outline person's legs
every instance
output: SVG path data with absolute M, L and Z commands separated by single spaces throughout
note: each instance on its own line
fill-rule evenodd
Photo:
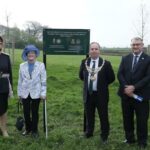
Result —
M 101 130 L 101 134 L 100 134 L 103 141 L 106 141 L 108 139 L 109 131 L 110 126 L 109 128 L 108 110 L 108 101 L 105 99 L 100 98 L 99 99 L 98 94 L 95 99 L 96 99 L 96 106 L 98 111 L 100 122 Z
M 39 114 L 38 113 L 39 109 L 40 99 L 32 99 L 31 107 L 32 111 L 32 131 L 33 133 L 37 133 L 38 131 L 38 124 Z
M 7 120 L 7 113 L 5 113 L 1 116 L 0 117 L 0 125 L 2 133 L 4 137 L 8 137 L 9 136 L 7 132 L 7 126 L 6 128 Z
M 88 138 L 88 135 L 91 136 L 93 135 L 95 120 L 95 105 L 93 99 L 93 95 L 88 95 L 88 98 L 86 103 L 85 106 L 86 121 L 86 134 Z
M 140 103 L 141 102 L 136 102 L 135 107 L 136 114 L 137 126 L 137 136 L 138 144 L 144 146 L 148 145 L 147 144 L 148 132 L 148 125 L 149 109 L 149 101 L 147 100 L 148 101 L 144 101 Z
M 9 136 L 7 132 L 7 116 L 8 102 L 8 93 L 3 93 L 5 94 L 0 94 L 0 126 L 2 133 L 4 137 L 8 137 Z
M 31 124 L 30 111 L 30 107 L 31 99 L 29 95 L 28 98 L 24 99 L 22 99 L 23 105 L 23 110 L 25 122 L 25 127 L 27 132 L 30 132 L 31 130 Z
M 135 142 L 134 131 L 134 108 L 133 99 L 129 99 L 131 98 L 127 99 L 122 99 L 122 106 L 123 122 L 125 132 L 125 136 L 128 143 L 133 143 Z

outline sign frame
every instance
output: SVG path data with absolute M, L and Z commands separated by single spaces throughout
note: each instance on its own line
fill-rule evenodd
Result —
M 49 28 L 45 28 L 44 30 L 43 28 L 43 52 L 48 55 L 85 55 L 87 54 L 89 50 L 90 36 L 90 29 L 58 29 L 54 28 L 50 29 Z

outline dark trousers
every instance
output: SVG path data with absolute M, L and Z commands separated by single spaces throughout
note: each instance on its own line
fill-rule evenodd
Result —
M 87 102 L 85 104 L 86 123 L 86 133 L 89 134 L 93 134 L 95 121 L 95 112 L 96 108 L 97 108 L 100 121 L 101 129 L 101 136 L 103 140 L 107 139 L 109 132 L 109 128 L 108 111 L 108 100 L 104 99 L 102 99 L 99 97 L 97 92 L 93 92 L 90 96 L 88 93 Z
M 134 129 L 134 112 L 136 116 L 136 127 L 137 139 L 139 144 L 146 144 L 147 142 L 148 130 L 148 126 L 149 108 L 149 102 L 150 101 L 146 100 L 142 102 L 139 102 L 132 98 L 127 98 L 129 99 L 122 99 L 122 105 L 123 117 L 123 121 L 125 133 L 126 139 L 130 142 L 131 140 L 131 142 L 135 140 Z
M 28 131 L 37 132 L 38 130 L 38 125 L 39 113 L 38 115 L 39 107 L 40 99 L 33 99 L 29 96 L 28 95 L 27 99 L 23 99 L 23 109 L 25 121 L 26 130 Z M 30 115 L 31 113 L 31 117 Z

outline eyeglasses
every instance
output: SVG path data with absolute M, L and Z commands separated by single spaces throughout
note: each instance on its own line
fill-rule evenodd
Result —
M 0 46 L 1 45 L 4 43 L 0 42 Z
M 97 48 L 91 48 L 90 50 L 94 51 L 95 50 L 100 50 Z
M 131 46 L 137 46 L 141 45 L 141 43 L 137 43 L 135 44 L 131 44 Z

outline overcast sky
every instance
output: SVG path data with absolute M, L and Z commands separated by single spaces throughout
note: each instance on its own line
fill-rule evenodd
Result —
M 26 21 L 36 21 L 42 24 L 42 25 L 46 25 L 52 28 L 79 28 L 83 29 L 83 28 L 91 30 L 91 41 L 95 41 L 99 42 L 101 46 L 110 47 L 123 47 L 130 46 L 130 41 L 133 36 L 138 36 L 137 32 L 135 28 L 140 28 L 140 4 L 143 3 L 145 4 L 145 9 L 147 13 L 146 29 L 147 33 L 145 37 L 145 45 L 150 44 L 150 0 L 2 0 L 0 6 L 1 4 L 0 15 L 0 24 L 6 25 L 6 13 L 9 17 L 9 24 L 11 27 L 16 26 L 23 29 Z

